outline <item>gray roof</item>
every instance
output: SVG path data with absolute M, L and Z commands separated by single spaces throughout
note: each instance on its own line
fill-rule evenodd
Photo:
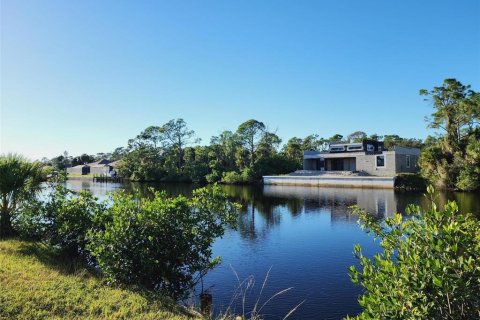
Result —
M 110 161 L 106 159 L 102 159 L 100 160 L 95 162 L 89 163 L 86 165 L 93 166 L 102 166 L 106 165 L 110 163 Z

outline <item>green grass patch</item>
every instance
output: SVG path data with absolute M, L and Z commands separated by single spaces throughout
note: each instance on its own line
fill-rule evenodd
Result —
M 67 174 L 67 178 L 70 177 L 79 177 L 92 178 L 96 175 L 92 174 L 84 174 L 84 175 L 76 173 L 69 173 Z
M 16 240 L 0 241 L 0 319 L 166 319 L 179 320 L 196 318 L 192 314 L 169 299 L 141 289 L 112 287 L 104 283 L 101 279 L 82 267 L 81 263 L 72 259 L 68 259 L 49 246 L 36 242 L 28 242 Z

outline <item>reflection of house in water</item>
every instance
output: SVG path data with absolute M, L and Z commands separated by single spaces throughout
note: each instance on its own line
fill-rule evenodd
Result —
M 317 188 L 297 186 L 264 185 L 264 195 L 274 197 L 303 199 L 305 213 L 313 212 L 317 212 L 321 209 L 328 209 L 331 213 L 332 221 L 338 218 L 342 220 L 356 220 L 356 218 L 350 216 L 348 207 L 352 205 L 357 205 L 367 211 L 380 217 L 385 217 L 392 216 L 397 210 L 394 190 L 385 189 L 369 189 L 347 188 Z

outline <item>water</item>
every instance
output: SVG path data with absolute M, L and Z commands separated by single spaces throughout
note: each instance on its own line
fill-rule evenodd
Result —
M 347 271 L 348 266 L 357 264 L 352 254 L 353 245 L 359 242 L 365 255 L 373 255 L 378 249 L 378 245 L 357 226 L 356 219 L 349 214 L 348 206 L 355 204 L 380 217 L 391 216 L 393 212 L 402 212 L 408 203 L 426 205 L 427 201 L 421 193 L 401 193 L 388 190 L 278 186 L 253 187 L 249 186 L 223 186 L 225 192 L 242 206 L 236 230 L 228 230 L 225 235 L 214 243 L 213 253 L 222 257 L 222 264 L 207 275 L 203 287 L 209 288 L 213 295 L 215 311 L 224 310 L 229 306 L 241 314 L 243 306 L 248 313 L 259 298 L 259 307 L 277 292 L 292 287 L 289 291 L 274 298 L 260 311 L 268 319 L 282 319 L 293 307 L 304 302 L 289 319 L 340 319 L 348 314 L 354 315 L 361 311 L 356 300 L 362 289 L 350 283 Z M 152 185 L 128 183 L 124 184 L 106 184 L 72 180 L 67 182 L 67 187 L 73 190 L 88 189 L 101 198 L 105 198 L 107 193 L 116 189 L 135 190 L 148 195 L 148 187 L 164 190 L 171 195 L 190 194 L 195 186 L 187 184 L 162 184 Z M 479 195 L 470 193 L 439 193 L 437 197 L 440 204 L 448 199 L 457 200 L 462 211 L 474 212 L 478 217 L 480 212 Z M 236 302 L 231 302 L 239 283 L 251 276 L 255 279 L 255 285 L 246 295 L 245 304 L 239 296 Z M 260 291 L 267 272 L 271 268 L 268 280 L 260 296 Z

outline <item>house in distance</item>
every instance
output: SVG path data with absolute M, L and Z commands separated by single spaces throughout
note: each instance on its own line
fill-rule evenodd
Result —
M 355 143 L 338 142 L 330 143 L 326 151 L 305 151 L 303 157 L 303 169 L 283 176 L 263 176 L 263 183 L 269 185 L 295 185 L 349 187 L 394 188 L 395 178 L 398 173 L 417 173 L 419 168 L 417 164 L 421 149 L 395 146 L 392 150 L 385 150 L 383 142 L 366 139 L 361 142 Z
M 331 143 L 327 151 L 304 151 L 303 162 L 304 170 L 311 171 L 331 172 L 334 171 L 349 171 L 362 173 L 366 175 L 379 176 L 394 176 L 399 173 L 414 173 L 418 171 L 417 163 L 420 153 L 420 149 L 416 148 L 408 148 L 396 146 L 391 150 L 385 150 L 383 142 L 367 139 L 357 143 Z
M 67 168 L 67 174 L 74 174 L 85 175 L 89 174 L 98 175 L 110 175 L 114 170 L 115 166 L 115 162 L 111 162 L 106 159 L 101 159 L 101 160 L 87 164 L 79 165 L 73 167 Z

